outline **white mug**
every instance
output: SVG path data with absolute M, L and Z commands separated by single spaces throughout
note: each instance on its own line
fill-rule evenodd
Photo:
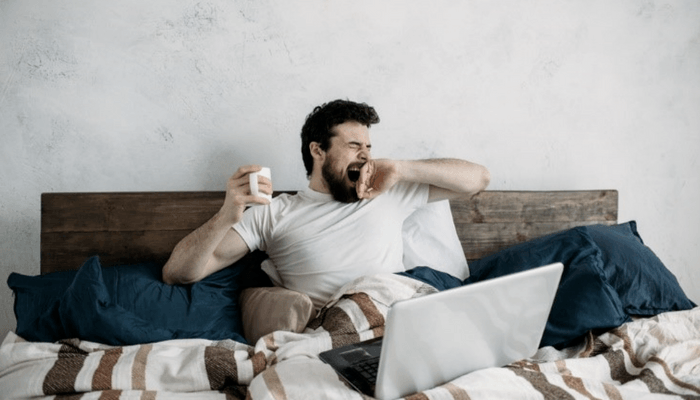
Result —
M 271 201 L 272 200 L 272 196 L 268 194 L 263 193 L 259 191 L 258 180 L 258 175 L 263 176 L 271 180 L 271 172 L 270 168 L 264 167 L 260 171 L 251 173 L 249 175 L 249 180 L 251 192 L 251 195 L 265 198 Z M 256 205 L 259 203 L 252 203 L 248 205 Z

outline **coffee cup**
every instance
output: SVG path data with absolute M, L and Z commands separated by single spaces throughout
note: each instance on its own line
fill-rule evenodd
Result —
M 273 197 L 269 194 L 266 194 L 259 191 L 258 176 L 263 176 L 271 180 L 271 172 L 270 168 L 264 167 L 260 171 L 249 173 L 249 181 L 250 185 L 251 195 L 265 198 L 271 201 Z M 249 205 L 254 205 L 259 203 L 253 203 Z

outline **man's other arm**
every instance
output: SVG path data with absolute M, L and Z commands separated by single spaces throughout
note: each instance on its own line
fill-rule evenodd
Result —
M 248 247 L 232 226 L 240 220 L 248 203 L 269 204 L 268 200 L 264 198 L 250 195 L 249 173 L 261 170 L 259 166 L 248 166 L 240 168 L 228 181 L 226 196 L 223 206 L 211 219 L 181 240 L 175 247 L 169 259 L 163 268 L 162 273 L 163 281 L 169 284 L 184 284 L 198 281 L 215 272 L 237 261 L 249 252 Z M 264 193 L 271 194 L 272 190 L 271 182 L 267 178 L 259 176 L 259 190 Z
M 364 172 L 358 183 L 358 197 L 363 198 L 372 198 L 387 190 L 400 181 L 404 181 L 429 184 L 430 189 L 429 201 L 434 201 L 472 196 L 484 190 L 490 182 L 490 172 L 484 166 L 464 160 L 456 159 L 399 160 L 373 159 L 363 166 Z

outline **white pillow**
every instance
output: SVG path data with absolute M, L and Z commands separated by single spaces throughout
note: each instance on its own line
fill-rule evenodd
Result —
M 427 204 L 419 208 L 404 221 L 403 228 L 403 238 L 404 254 L 403 259 L 404 267 L 408 270 L 418 266 L 426 266 L 436 270 L 444 272 L 462 280 L 469 276 L 469 269 L 465 255 L 457 234 L 448 199 Z

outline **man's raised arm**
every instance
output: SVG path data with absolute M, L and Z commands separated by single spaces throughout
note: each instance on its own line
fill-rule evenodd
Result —
M 362 167 L 357 189 L 359 198 L 373 198 L 390 188 L 399 181 L 404 181 L 431 184 L 429 201 L 434 201 L 475 195 L 486 188 L 490 181 L 490 173 L 485 167 L 465 160 L 453 159 L 400 160 L 375 159 L 369 161 Z
M 184 284 L 198 281 L 215 272 L 222 269 L 238 260 L 248 253 L 249 249 L 238 233 L 231 227 L 242 218 L 247 203 L 254 203 L 265 204 L 269 203 L 268 199 L 251 195 L 248 174 L 261 170 L 260 166 L 247 166 L 240 168 L 228 181 L 224 204 L 219 211 L 207 222 L 181 240 L 175 247 L 169 259 L 163 268 L 162 273 L 163 281 L 169 284 Z M 266 177 L 258 176 L 259 182 L 259 190 L 264 193 L 272 194 L 272 184 Z

